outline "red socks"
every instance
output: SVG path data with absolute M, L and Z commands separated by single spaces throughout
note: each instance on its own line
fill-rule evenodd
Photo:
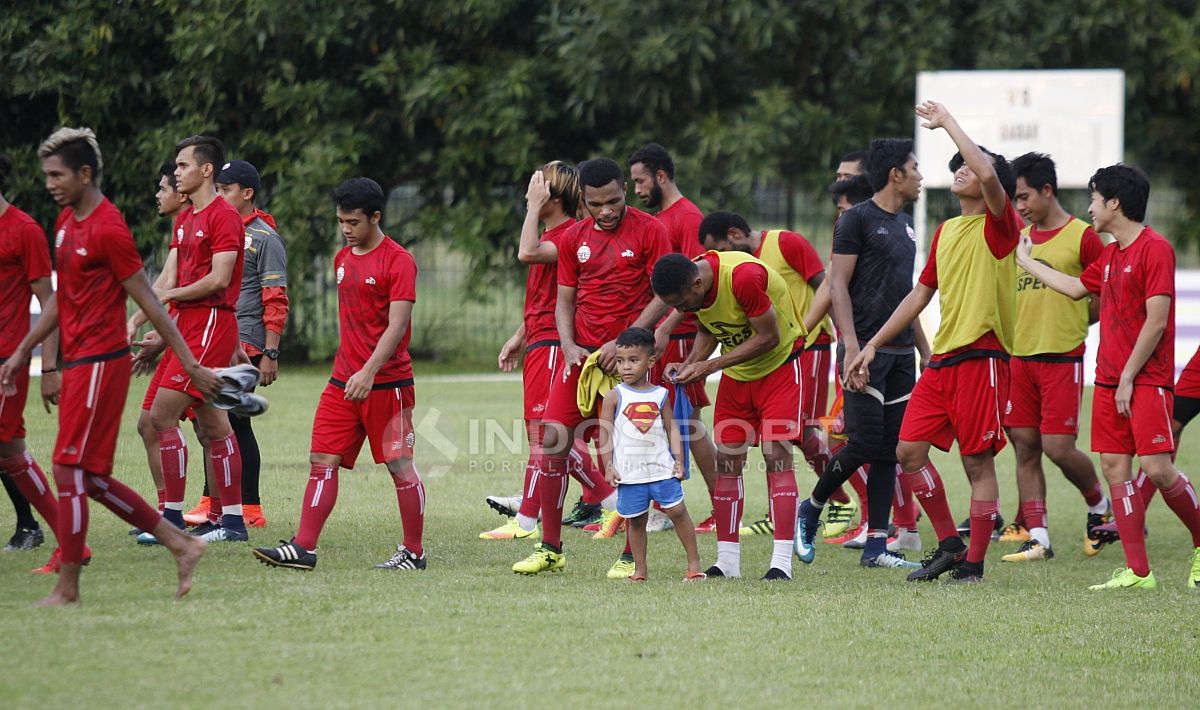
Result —
M 970 523 L 971 533 L 966 557 L 966 561 L 972 563 L 982 563 L 989 545 L 999 507 L 999 500 L 982 500 L 972 499 L 970 503 Z
M 305 493 L 299 528 L 292 542 L 310 552 L 316 548 L 320 533 L 336 502 L 338 489 L 338 472 L 336 467 L 323 465 L 312 464 L 310 468 L 310 476 Z
M 539 482 L 541 475 L 541 456 L 536 454 L 531 454 L 525 469 L 525 478 L 520 507 L 518 513 L 524 517 L 536 520 L 540 509 L 539 488 Z
M 793 469 L 775 473 L 768 473 L 767 478 L 767 484 L 770 503 L 770 516 L 773 523 L 775 540 L 790 540 L 794 538 L 797 514 L 798 496 L 797 486 Z
M 861 509 L 865 511 L 868 507 L 868 495 L 866 474 L 864 469 L 860 467 L 850 477 L 848 482 L 854 490 L 861 504 Z
M 741 521 L 743 504 L 743 489 L 741 476 L 731 476 L 718 474 L 712 497 L 716 530 L 717 542 L 739 542 L 739 526 Z M 793 526 L 795 516 L 793 508 Z
M 1142 498 L 1144 508 L 1148 507 L 1158 489 L 1150 480 L 1145 471 L 1140 469 L 1134 479 L 1135 487 L 1139 492 Z
M 893 512 L 892 519 L 898 530 L 911 531 L 917 530 L 917 508 L 912 489 L 912 480 L 903 474 L 898 467 L 897 484 L 894 489 Z
M 1126 560 L 1126 565 L 1137 575 L 1143 577 L 1150 573 L 1150 568 L 1146 552 L 1144 532 L 1145 512 L 1143 497 L 1131 481 L 1110 486 L 1110 494 L 1113 510 Z
M 1103 500 L 1103 490 L 1100 483 L 1098 481 L 1095 486 L 1090 490 L 1085 492 L 1081 492 L 1087 506 L 1092 507 L 1100 504 Z
M 1047 522 L 1046 504 L 1044 500 L 1029 500 L 1020 502 L 1020 518 L 1024 521 L 1024 525 L 1027 529 L 1042 528 L 1047 528 Z M 974 536 L 974 530 L 972 530 L 972 536 Z
M 902 478 L 907 480 L 908 486 L 929 518 L 939 541 L 952 537 L 958 537 L 957 528 L 950 511 L 943 482 L 933 464 L 930 462 L 917 471 L 903 473 Z M 990 540 L 991 531 L 989 529 L 988 536 Z
M 106 476 L 100 476 L 84 473 L 87 494 L 107 508 L 127 523 L 143 531 L 152 531 L 162 518 L 159 512 L 152 507 L 136 492 L 116 479 Z
M 209 460 L 220 495 L 211 495 L 214 505 L 219 497 L 223 513 L 241 516 L 242 492 L 241 482 L 242 474 L 242 463 L 237 441 L 235 436 L 232 432 L 223 438 L 209 442 Z
M 28 451 L 0 461 L 0 474 L 7 475 L 21 493 L 44 519 L 51 530 L 57 535 L 58 501 L 44 474 Z
M 52 469 L 58 491 L 58 526 L 55 530 L 62 556 L 62 562 L 68 564 L 81 564 L 88 525 L 88 505 L 83 469 L 58 465 L 54 465 Z
M 562 546 L 561 537 L 561 529 L 564 503 L 568 485 L 568 458 L 561 456 L 546 456 L 543 460 L 542 470 L 538 483 L 538 492 L 542 522 L 542 542 L 561 551 Z
M 182 512 L 185 496 L 187 460 L 187 446 L 182 432 L 178 427 L 164 431 L 158 431 L 159 452 L 166 494 L 165 509 Z
M 414 465 L 411 463 L 398 474 L 393 475 L 398 505 L 403 529 L 403 546 L 419 558 L 423 553 L 422 543 L 425 505 L 425 487 Z
M 1200 547 L 1200 502 L 1195 491 L 1188 478 L 1182 474 L 1179 474 L 1174 484 L 1162 490 L 1164 501 L 1175 513 L 1188 529 L 1191 535 L 1194 547 Z
M 581 483 L 583 502 L 592 505 L 598 504 L 613 493 L 614 489 L 605 479 L 602 471 L 588 449 L 586 442 L 576 439 L 571 450 L 568 454 L 568 473 Z

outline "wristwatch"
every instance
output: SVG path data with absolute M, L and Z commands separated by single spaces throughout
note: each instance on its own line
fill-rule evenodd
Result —
M 273 348 L 268 348 L 263 350 L 263 355 L 273 361 L 277 361 L 280 355 L 280 350 Z

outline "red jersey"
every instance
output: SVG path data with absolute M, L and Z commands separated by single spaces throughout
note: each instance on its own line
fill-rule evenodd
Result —
M 598 229 L 591 217 L 576 224 L 565 233 L 560 243 L 557 276 L 559 286 L 576 287 L 575 342 L 586 347 L 596 348 L 614 338 L 633 323 L 652 297 L 650 278 L 656 260 L 671 252 L 665 228 L 657 219 L 633 207 L 628 207 L 617 229 L 611 232 Z
M 525 339 L 528 346 L 541 341 L 552 340 L 557 342 L 559 338 L 556 325 L 555 312 L 557 297 L 557 262 L 531 264 L 528 268 L 524 308 Z M 541 236 L 541 242 L 550 242 L 559 248 L 562 236 L 577 221 L 569 218 L 561 224 L 544 232 Z
M 55 222 L 56 264 L 59 278 L 56 299 L 59 317 L 61 359 L 65 365 L 81 360 L 120 352 L 129 348 L 125 326 L 126 310 L 126 293 L 121 283 L 142 270 L 142 263 L 131 234 L 121 212 L 106 197 L 85 220 L 76 220 L 74 210 L 66 207 Z
M 417 266 L 411 254 L 402 246 L 386 236 L 378 246 L 366 254 L 355 254 L 348 245 L 339 251 L 334 260 L 339 303 L 340 342 L 335 358 L 332 377 L 343 382 L 362 369 L 373 353 L 388 325 L 390 304 L 396 301 L 416 301 Z M 411 320 L 396 350 L 375 376 L 375 383 L 391 383 L 412 378 L 411 360 L 408 350 L 411 334 Z
M 30 307 L 32 295 L 31 282 L 51 275 L 51 267 L 48 245 L 42 228 L 27 214 L 10 204 L 0 217 L 0 357 L 6 358 L 13 352 L 30 329 Z
M 759 316 L 772 307 L 772 301 L 767 291 L 768 277 L 766 269 L 763 265 L 754 263 L 743 263 L 733 269 L 731 279 L 731 289 L 735 298 L 742 307 L 747 317 L 752 318 Z M 713 283 L 702 304 L 703 308 L 711 307 L 717 298 L 719 288 L 718 279 L 720 261 L 717 252 L 708 252 L 702 257 L 710 266 L 714 275 Z
M 656 217 L 666 228 L 671 250 L 682 254 L 690 259 L 697 257 L 705 251 L 699 240 L 699 228 L 704 215 L 695 204 L 685 197 L 681 197 L 669 207 L 659 212 Z M 694 315 L 687 314 L 678 326 L 672 331 L 672 335 L 695 334 L 699 328 Z
M 1146 319 L 1146 301 L 1157 294 L 1170 297 L 1170 309 L 1166 328 L 1146 363 L 1135 377 L 1134 384 L 1172 388 L 1174 373 L 1175 291 L 1174 283 L 1175 255 L 1169 242 L 1146 226 L 1136 239 L 1123 250 L 1116 241 L 1105 246 L 1100 256 L 1080 275 L 1080 280 L 1089 291 L 1100 295 L 1100 340 L 1097 356 L 1096 383 L 1116 387 Z
M 176 302 L 177 308 L 218 308 L 235 311 L 242 284 L 244 256 L 244 230 L 240 213 L 219 195 L 208 206 L 197 213 L 191 204 L 181 212 L 174 225 L 175 243 L 177 250 L 177 287 L 189 286 L 211 273 L 213 255 L 222 252 L 236 252 L 236 261 L 227 287 L 200 299 Z

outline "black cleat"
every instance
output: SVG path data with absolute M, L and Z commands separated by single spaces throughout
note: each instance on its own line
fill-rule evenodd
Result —
M 959 538 L 948 538 L 939 543 L 938 547 L 927 555 L 921 563 L 921 569 L 915 570 L 907 576 L 907 581 L 929 581 L 937 578 L 965 560 L 966 547 Z
M 984 582 L 983 567 L 983 563 L 971 563 L 963 561 L 952 568 L 949 573 L 948 584 L 978 584 Z
M 395 554 L 386 561 L 375 565 L 375 569 L 396 570 L 425 570 L 427 565 L 427 561 L 425 553 L 418 557 L 402 545 L 399 545 Z
M 18 528 L 5 546 L 0 551 L 4 552 L 25 551 L 29 551 L 34 549 L 44 543 L 44 532 L 39 528 Z
M 572 527 L 581 528 L 599 519 L 601 512 L 601 506 L 598 504 L 586 504 L 581 497 L 575 504 L 572 510 L 563 518 L 562 525 L 569 525 Z
M 994 523 L 992 537 L 992 541 L 997 541 L 1004 530 L 1005 524 L 1003 517 L 997 512 Z M 959 536 L 965 538 L 970 536 L 970 518 L 968 517 L 960 522 L 957 526 L 957 531 Z
M 314 551 L 309 551 L 291 542 L 281 541 L 281 545 L 276 548 L 256 548 L 251 552 L 255 557 L 265 564 L 276 567 L 283 567 L 310 571 L 316 567 L 317 557 Z
M 704 572 L 707 578 L 722 578 L 726 576 L 723 572 L 720 567 L 714 564 Z
M 200 537 L 220 527 L 220 525 L 207 520 L 206 521 L 187 530 L 187 533 L 195 537 Z
M 772 567 L 766 573 L 762 578 L 763 581 L 789 581 L 793 578 L 781 569 Z

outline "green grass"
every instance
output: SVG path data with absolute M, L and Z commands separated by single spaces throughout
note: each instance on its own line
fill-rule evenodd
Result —
M 0 634 L 9 640 L 0 685 L 0 707 L 118 707 L 611 706 L 776 706 L 818 703 L 836 706 L 1180 706 L 1197 696 L 1200 652 L 1197 636 L 1200 598 L 1184 587 L 1190 540 L 1161 500 L 1151 507 L 1149 547 L 1160 587 L 1156 592 L 1097 594 L 1085 590 L 1122 564 L 1119 547 L 1085 559 L 1080 550 L 1083 504 L 1055 470 L 1048 471 L 1051 527 L 1058 557 L 1047 564 L 1004 565 L 997 544 L 989 554 L 987 584 L 968 588 L 905 583 L 900 572 L 859 569 L 855 553 L 822 545 L 812 567 L 797 566 L 794 582 L 767 584 L 757 580 L 768 564 L 770 541 L 760 536 L 743 541 L 743 579 L 683 585 L 684 558 L 673 533 L 651 535 L 650 583 L 636 586 L 606 581 L 603 574 L 619 552 L 619 540 L 592 541 L 576 530 L 564 533 L 569 566 L 564 574 L 525 579 L 508 571 L 530 544 L 478 541 L 475 534 L 502 521 L 482 504 L 484 495 L 519 491 L 520 454 L 442 455 L 430 440 L 431 426 L 463 450 L 470 444 L 470 418 L 510 422 L 520 413 L 518 383 L 437 381 L 419 374 L 417 419 L 423 423 L 417 461 L 427 477 L 429 570 L 418 575 L 376 572 L 371 565 L 388 557 L 400 536 L 393 491 L 381 467 L 365 465 L 342 476 L 338 506 L 321 540 L 320 565 L 312 574 L 269 569 L 253 561 L 245 545 L 216 545 L 201 563 L 194 592 L 182 603 L 171 601 L 174 569 L 163 549 L 137 548 L 121 522 L 97 505 L 91 506 L 93 563 L 84 571 L 81 607 L 38 611 L 28 606 L 50 589 L 51 579 L 26 573 L 50 552 L 50 543 L 33 554 L 0 554 Z M 323 383 L 322 372 L 285 370 L 279 383 L 266 390 L 273 409 L 256 423 L 264 456 L 263 489 L 270 525 L 252 533 L 253 543 L 269 544 L 294 532 L 305 482 L 311 413 Z M 138 380 L 127 407 L 117 466 L 120 478 L 152 494 L 132 420 L 145 380 Z M 47 462 L 53 424 L 31 400 L 28 410 L 31 449 Z M 937 457 L 957 515 L 965 515 L 967 495 L 961 468 L 950 456 Z M 1015 509 L 1012 456 L 1007 450 L 998 458 L 1006 517 Z M 747 479 L 747 518 L 767 509 L 762 476 Z M 687 483 L 693 513 L 707 513 L 699 477 Z M 1180 467 L 1196 472 L 1200 459 L 1194 447 L 1184 449 Z M 704 536 L 700 547 L 706 566 L 716 554 L 712 536 Z M 7 504 L 2 504 L 0 524 L 12 522 Z M 802 490 L 814 480 L 804 472 Z

